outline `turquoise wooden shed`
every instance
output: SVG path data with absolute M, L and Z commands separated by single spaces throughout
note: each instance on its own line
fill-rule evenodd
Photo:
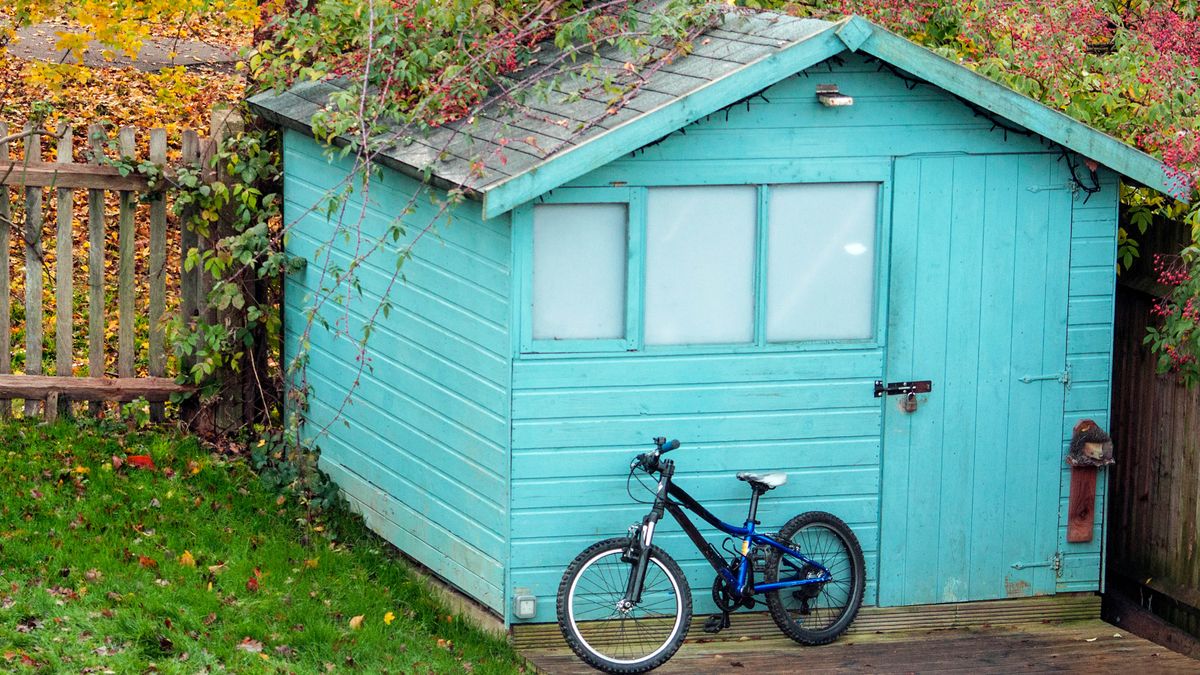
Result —
M 367 193 L 358 187 L 346 210 L 369 238 L 381 238 L 396 217 L 408 224 L 407 234 L 368 257 L 357 270 L 361 291 L 322 308 L 332 325 L 309 334 L 306 427 L 321 450 L 321 463 L 374 530 L 511 625 L 554 621 L 555 591 L 567 563 L 591 541 L 623 533 L 645 510 L 625 493 L 629 461 L 657 435 L 680 438 L 677 480 L 727 520 L 742 518 L 746 494 L 736 470 L 784 470 L 790 481 L 764 500 L 760 516 L 768 527 L 811 508 L 831 511 L 852 525 L 867 555 L 867 605 L 886 607 L 1094 593 L 1103 587 L 1105 481 L 1097 489 L 1095 533 L 1089 542 L 1067 543 L 1068 473 L 1064 460 L 1072 427 L 1083 417 L 1108 426 L 1120 178 L 1166 191 L 1164 168 L 1151 157 L 858 17 L 836 22 L 734 12 L 694 43 L 694 51 L 643 77 L 639 93 L 619 109 L 599 95 L 552 96 L 494 108 L 425 136 L 395 139 Z M 352 166 L 313 141 L 309 122 L 339 85 L 324 81 L 252 98 L 259 113 L 283 127 L 287 251 L 312 263 L 286 280 L 286 350 L 297 353 L 307 312 L 330 263 L 346 266 L 361 243 L 323 204 Z M 710 609 L 711 570 L 675 529 L 656 537 L 688 572 L 699 613 Z M 369 345 L 370 366 L 353 392 L 356 340 L 336 334 L 335 324 L 356 333 L 386 293 L 394 309 L 378 318 Z M 930 381 L 914 402 L 875 394 L 875 382 Z M 536 596 L 536 616 L 518 620 L 511 601 L 517 593 Z M 392 284 L 396 255 L 415 241 L 401 281 Z M 466 200 L 445 202 L 446 189 L 465 187 Z M 621 72 L 624 62 L 601 54 L 600 64 Z

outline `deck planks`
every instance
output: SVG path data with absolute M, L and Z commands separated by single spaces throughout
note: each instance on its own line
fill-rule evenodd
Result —
M 972 673 L 1055 672 L 1122 673 L 1135 669 L 1144 672 L 1169 673 L 1195 673 L 1200 667 L 1199 662 L 1098 620 L 1086 621 L 858 635 L 847 637 L 825 647 L 802 647 L 782 637 L 732 641 L 689 641 L 668 663 L 653 672 L 665 674 L 734 671 L 763 673 L 792 673 L 802 667 L 805 673 L 892 672 L 968 672 Z M 595 673 L 564 646 L 552 649 L 528 650 L 523 653 L 536 672 L 559 675 Z

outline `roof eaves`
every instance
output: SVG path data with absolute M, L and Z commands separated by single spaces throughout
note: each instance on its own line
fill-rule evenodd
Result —
M 871 33 L 857 44 L 858 50 L 876 57 L 999 116 L 1017 123 L 1033 132 L 1114 170 L 1122 175 L 1165 194 L 1173 196 L 1164 164 L 1159 160 L 1124 142 L 956 63 L 860 17 L 852 17 L 849 24 L 868 29 Z M 854 35 L 861 35 L 862 31 L 856 28 Z
M 285 128 L 300 132 L 313 138 L 312 115 L 321 107 L 308 100 L 296 95 L 290 91 L 275 92 L 267 91 L 255 95 L 247 100 L 251 109 L 270 123 Z M 448 180 L 400 160 L 384 152 L 376 154 L 374 161 L 409 177 L 429 184 L 443 190 L 461 189 L 467 197 L 477 200 L 482 200 L 482 194 L 473 188 Z M 335 137 L 332 143 L 338 147 L 344 147 L 350 144 L 349 138 Z
M 535 168 L 495 183 L 486 189 L 483 196 L 483 218 L 490 218 L 503 214 L 511 209 L 644 145 L 794 74 L 846 50 L 846 45 L 836 31 L 848 21 L 843 19 L 746 64 L 688 93 L 591 137 L 585 142 L 552 156 Z

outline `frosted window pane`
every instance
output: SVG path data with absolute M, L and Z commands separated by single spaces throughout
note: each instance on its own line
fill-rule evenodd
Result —
M 873 335 L 878 185 L 871 183 L 834 183 L 772 186 L 770 190 L 767 277 L 767 306 L 766 337 L 769 342 L 801 340 L 866 338 Z
M 625 338 L 627 207 L 623 204 L 536 205 L 534 213 L 533 290 L 533 336 L 536 340 Z
M 649 189 L 647 196 L 646 258 L 644 334 L 646 344 L 746 343 L 753 338 L 755 241 L 756 237 L 757 192 L 754 187 L 732 186 Z

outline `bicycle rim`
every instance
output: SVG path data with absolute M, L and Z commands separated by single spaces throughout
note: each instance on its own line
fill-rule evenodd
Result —
M 611 549 L 598 553 L 586 562 L 572 581 L 568 593 L 568 616 L 573 631 L 587 650 L 617 664 L 633 665 L 653 659 L 672 645 L 683 620 L 683 602 L 679 588 L 680 580 L 676 579 L 662 562 L 653 557 L 649 560 L 641 603 L 627 612 L 621 612 L 616 605 L 623 599 L 632 565 L 621 560 L 622 550 Z
M 779 599 L 792 621 L 803 630 L 819 632 L 832 628 L 846 613 L 854 599 L 857 580 L 854 555 L 849 544 L 841 533 L 822 523 L 813 523 L 803 527 L 792 536 L 792 546 L 828 571 L 831 577 L 831 581 L 779 590 Z M 782 581 L 810 578 L 820 575 L 820 569 L 789 556 L 780 556 L 778 578 Z

